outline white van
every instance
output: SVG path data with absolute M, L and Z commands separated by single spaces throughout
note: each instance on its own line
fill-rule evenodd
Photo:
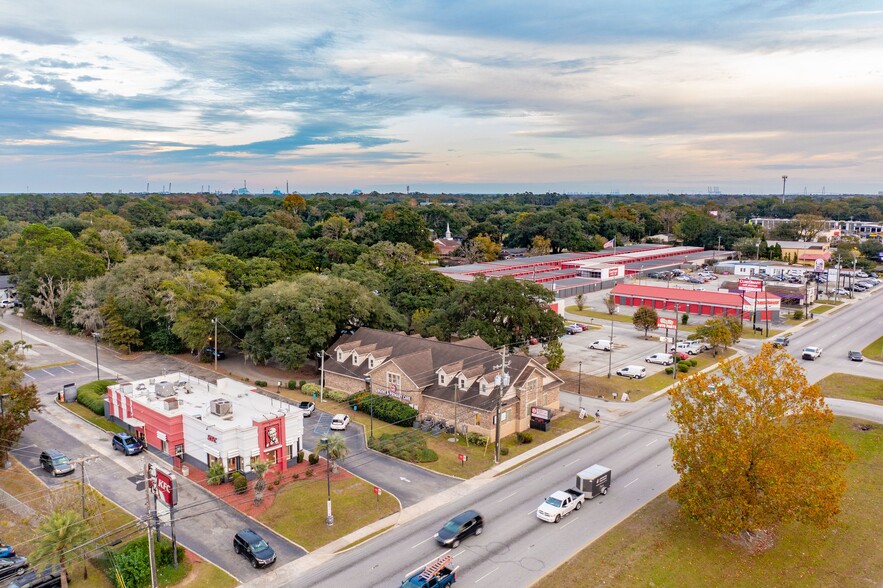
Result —
M 676 345 L 674 349 L 675 352 L 686 353 L 690 355 L 696 355 L 700 353 L 702 349 L 701 343 L 694 341 L 679 341 Z
M 616 370 L 616 375 L 631 378 L 637 379 L 641 379 L 645 377 L 647 373 L 646 368 L 641 366 L 630 365 Z
M 674 356 L 670 354 L 666 353 L 657 353 L 649 356 L 645 358 L 645 362 L 658 364 L 665 365 L 672 365 L 674 362 Z
M 601 339 L 603 340 L 597 340 L 593 342 L 589 345 L 589 349 L 597 349 L 606 351 L 610 351 L 612 347 L 612 343 L 611 340 L 607 340 Z

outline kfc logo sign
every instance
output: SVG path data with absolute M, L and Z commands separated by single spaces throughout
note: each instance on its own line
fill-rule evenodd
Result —
M 161 470 L 151 464 L 149 467 L 149 484 L 153 491 L 156 497 L 166 505 L 170 507 L 177 505 L 177 490 L 175 476 L 172 474 Z
M 269 426 L 265 428 L 265 447 L 272 447 L 276 446 L 280 444 L 277 428 L 276 426 Z

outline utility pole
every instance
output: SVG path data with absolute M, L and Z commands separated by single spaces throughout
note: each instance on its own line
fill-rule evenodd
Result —
M 499 463 L 500 455 L 500 448 L 502 400 L 506 388 L 509 384 L 509 377 L 506 371 L 508 365 L 506 357 L 508 346 L 504 345 L 502 351 L 502 360 L 499 366 L 500 372 L 495 378 L 495 382 L 499 387 L 498 401 L 497 401 L 495 425 L 496 425 L 495 436 L 495 455 L 494 459 L 495 463 Z
M 98 346 L 98 342 L 101 336 L 99 332 L 93 332 L 92 334 L 95 343 L 96 363 L 97 380 L 100 380 L 99 353 Z
M 146 455 L 144 456 L 144 473 L 145 491 L 147 511 L 147 526 L 150 570 L 151 574 L 151 588 L 158 588 L 157 572 L 154 545 L 154 537 L 152 529 L 153 518 L 154 514 L 151 508 L 150 468 Z
M 578 390 L 579 404 L 579 408 L 582 409 L 582 405 L 581 386 L 581 379 L 582 361 L 580 361 L 579 364 L 579 371 Z
M 97 459 L 97 455 L 92 455 L 71 461 L 71 463 L 78 464 L 81 470 L 81 515 L 84 522 L 86 519 L 85 496 L 85 465 L 87 461 Z M 85 581 L 88 577 L 88 573 L 86 565 L 86 559 L 84 556 L 83 561 L 83 578 Z
M 678 351 L 677 349 L 678 335 L 679 325 L 678 308 L 678 304 L 676 300 L 674 303 L 675 325 L 674 352 L 674 356 L 675 362 L 672 367 L 673 367 L 673 380 L 677 381 L 677 376 L 679 363 L 679 359 L 677 355 Z
M 218 319 L 214 318 L 212 321 L 214 325 L 214 341 L 213 339 L 214 346 L 213 350 L 214 362 L 214 370 L 217 371 L 218 365 L 217 366 L 219 349 L 218 346 Z
M 611 319 L 610 344 L 610 349 L 608 357 L 608 372 L 607 376 L 610 380 L 612 372 L 612 361 L 613 337 L 614 321 L 615 320 Z
M 782 176 L 783 181 L 782 202 L 784 205 L 785 201 L 785 196 L 786 182 L 788 178 L 787 174 Z
M 325 356 L 324 349 L 320 351 L 320 403 L 324 402 L 324 354 Z

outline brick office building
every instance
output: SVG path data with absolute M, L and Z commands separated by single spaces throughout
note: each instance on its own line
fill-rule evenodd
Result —
M 500 390 L 494 379 L 500 374 L 501 355 L 478 337 L 451 343 L 398 333 L 393 333 L 362 327 L 349 336 L 342 337 L 328 350 L 324 370 L 325 386 L 353 393 L 370 388 L 374 394 L 393 397 L 417 409 L 420 416 L 444 420 L 462 432 L 475 432 L 495 438 L 495 416 Z M 559 387 L 563 381 L 534 358 L 521 355 L 507 355 L 509 383 L 502 390 L 501 435 L 505 436 L 529 428 L 531 407 L 538 406 L 555 411 L 559 409 Z

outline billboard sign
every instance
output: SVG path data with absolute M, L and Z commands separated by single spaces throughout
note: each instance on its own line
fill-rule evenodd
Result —
M 822 272 L 826 269 L 824 267 L 825 263 L 823 259 L 816 259 L 814 262 L 814 271 L 817 272 Z
M 619 268 L 617 267 L 611 267 L 613 268 L 609 268 L 608 275 L 610 278 L 615 277 L 619 275 Z
M 744 292 L 758 292 L 763 290 L 763 281 L 759 279 L 742 278 L 738 280 L 738 289 Z
M 176 479 L 174 475 L 159 468 L 151 463 L 149 466 L 149 484 L 158 500 L 167 506 L 172 507 L 177 504 L 177 490 Z
M 547 408 L 532 406 L 531 409 L 531 417 L 537 419 L 547 421 L 551 421 L 551 411 Z
M 675 318 L 667 317 L 657 317 L 657 328 L 673 329 L 677 328 L 676 322 L 677 322 Z

